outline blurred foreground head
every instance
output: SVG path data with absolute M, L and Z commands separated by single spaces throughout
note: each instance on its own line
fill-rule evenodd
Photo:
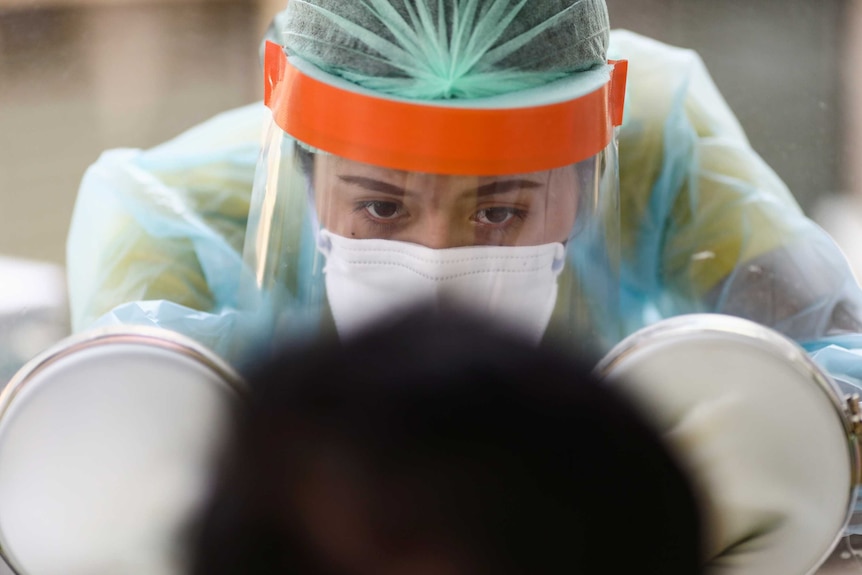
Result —
M 356 338 L 292 351 L 251 378 L 254 391 L 250 408 L 243 413 L 212 500 L 201 519 L 197 535 L 195 575 L 298 573 L 312 575 L 441 575 L 635 572 L 666 575 L 699 573 L 700 521 L 690 486 L 658 438 L 627 403 L 593 379 L 587 367 L 546 349 L 538 349 L 473 320 L 415 314 L 397 323 L 376 328 Z

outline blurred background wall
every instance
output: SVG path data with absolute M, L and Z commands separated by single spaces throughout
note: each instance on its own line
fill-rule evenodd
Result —
M 754 147 L 788 184 L 805 207 L 812 208 L 820 195 L 837 192 L 845 186 L 843 174 L 844 120 L 846 114 L 843 98 L 844 73 L 849 71 L 846 57 L 846 19 L 852 2 L 844 0 L 650 0 L 608 0 L 612 26 L 627 28 L 675 45 L 693 48 L 698 51 L 747 133 Z
M 127 0 L 32 2 L 25 0 L 0 0 L 0 253 L 63 263 L 65 237 L 77 188 L 86 167 L 107 147 L 150 147 L 221 111 L 256 100 L 261 90 L 257 52 L 258 41 L 264 30 L 264 14 L 276 11 L 268 2 L 217 0 L 174 0 L 140 1 Z

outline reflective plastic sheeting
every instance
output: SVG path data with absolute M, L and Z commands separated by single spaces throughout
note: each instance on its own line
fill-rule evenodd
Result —
M 834 333 L 860 331 L 860 292 L 839 249 L 834 242 L 802 213 L 786 186 L 755 152 L 709 76 L 700 58 L 692 51 L 673 48 L 624 30 L 612 33 L 611 56 L 624 55 L 631 60 L 625 121 L 620 136 L 624 310 L 628 333 L 661 317 L 697 312 L 714 312 L 740 316 L 762 323 L 802 342 Z
M 237 348 L 244 340 L 235 333 L 237 288 L 242 272 L 241 252 L 254 173 L 259 153 L 260 128 L 267 111 L 260 103 L 224 113 L 168 142 L 148 151 L 125 149 L 107 151 L 86 171 L 76 202 L 67 245 L 67 272 L 73 331 L 113 324 L 154 325 L 183 333 L 203 343 L 232 360 L 242 355 Z

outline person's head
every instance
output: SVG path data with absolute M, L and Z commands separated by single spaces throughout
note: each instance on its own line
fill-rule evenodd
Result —
M 415 314 L 398 323 L 380 326 L 346 342 L 321 344 L 291 351 L 251 376 L 252 402 L 243 413 L 212 500 L 199 521 L 193 575 L 301 573 L 305 575 L 437 575 L 600 573 L 632 568 L 641 574 L 688 575 L 699 573 L 700 519 L 690 485 L 658 436 L 630 404 L 592 376 L 585 364 L 545 348 L 538 349 L 485 322 Z
M 612 309 L 617 305 L 609 282 L 615 282 L 617 211 L 614 131 L 621 121 L 626 66 L 607 63 L 609 27 L 605 0 L 475 0 L 460 2 L 397 0 L 308 0 L 291 2 L 276 21 L 273 36 L 280 44 L 267 47 L 266 101 L 274 117 L 261 160 L 245 251 L 256 285 L 285 287 L 289 294 L 266 301 L 287 301 L 294 318 L 304 305 L 332 310 L 338 332 L 348 334 L 384 312 L 415 303 L 452 299 L 522 325 L 535 341 L 542 337 L 557 306 L 564 332 L 603 322 L 583 311 Z M 557 278 L 564 270 L 578 280 L 567 280 L 563 305 L 558 305 Z M 319 281 L 325 281 L 325 302 L 317 294 Z M 307 252 L 318 249 L 324 260 Z
M 288 54 L 298 56 L 327 72 L 383 94 L 426 101 L 461 100 L 505 94 L 546 83 L 605 64 L 608 39 L 607 11 L 603 0 L 521 2 L 479 1 L 460 4 L 390 0 L 364 3 L 331 1 L 295 2 L 284 12 L 278 31 Z M 321 226 L 343 237 L 394 239 L 436 248 L 470 245 L 534 245 L 568 240 L 574 226 L 579 192 L 592 185 L 595 164 L 563 166 L 524 173 L 492 174 L 449 174 L 407 170 L 357 161 L 331 154 L 318 154 L 313 176 L 315 204 Z M 435 32 L 422 34 L 422 27 L 431 27 Z

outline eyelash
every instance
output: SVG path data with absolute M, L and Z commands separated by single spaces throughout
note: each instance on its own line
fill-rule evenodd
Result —
M 384 232 L 390 230 L 396 226 L 396 220 L 386 221 L 380 220 L 373 217 L 368 213 L 368 208 L 377 203 L 393 203 L 397 204 L 397 202 L 383 202 L 380 200 L 369 200 L 365 201 L 361 201 L 356 203 L 352 213 L 359 213 L 365 220 L 369 224 Z M 403 209 L 402 205 L 398 204 L 398 209 Z
M 523 222 L 527 218 L 529 214 L 528 210 L 522 209 L 517 208 L 509 206 L 494 206 L 489 208 L 482 208 L 477 210 L 477 214 L 487 210 L 500 209 L 504 209 L 508 211 L 513 217 L 518 219 Z M 499 225 L 508 227 L 508 221 L 504 223 Z M 485 225 L 495 225 L 493 224 L 482 224 Z
M 368 213 L 368 209 L 375 204 L 382 203 L 393 203 L 397 205 L 399 210 L 404 207 L 396 202 L 376 200 L 361 201 L 356 203 L 352 213 L 360 213 L 365 219 L 367 223 L 382 231 L 392 230 L 397 224 L 397 218 L 389 221 L 375 218 Z M 498 209 L 507 209 L 511 215 L 522 222 L 526 220 L 529 214 L 528 210 L 512 207 L 494 206 L 477 210 L 477 214 L 485 210 Z M 506 233 L 510 231 L 511 227 L 508 221 L 494 228 L 494 224 L 482 224 L 480 225 L 491 227 L 494 232 Z

